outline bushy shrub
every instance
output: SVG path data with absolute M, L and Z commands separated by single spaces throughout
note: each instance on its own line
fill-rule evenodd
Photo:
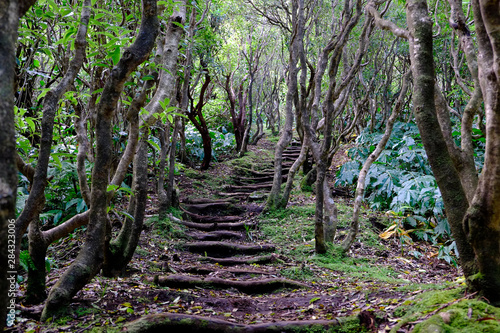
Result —
M 233 133 L 222 133 L 217 131 L 211 130 L 209 133 L 212 140 L 212 156 L 216 161 L 219 154 L 227 154 L 231 152 L 235 147 L 235 137 Z M 187 126 L 185 131 L 186 143 L 186 149 L 188 154 L 193 158 L 197 160 L 202 160 L 204 156 L 203 145 L 202 139 L 200 133 L 192 126 Z
M 435 179 L 433 175 L 416 125 L 412 123 L 405 123 L 397 122 L 394 126 L 392 134 L 385 149 L 371 167 L 366 178 L 365 198 L 370 205 L 372 209 L 387 211 L 386 214 L 392 218 L 394 224 L 381 235 L 383 239 L 397 234 L 402 244 L 411 241 L 410 234 L 419 239 L 427 241 L 440 247 L 438 257 L 442 258 L 451 263 L 456 263 L 452 253 L 457 253 L 455 243 L 451 237 L 450 228 L 446 218 L 443 201 Z M 357 139 L 357 146 L 349 150 L 348 154 L 351 160 L 344 164 L 337 173 L 336 185 L 352 185 L 356 183 L 362 165 L 381 139 L 383 132 L 370 132 L 366 128 Z M 474 142 L 476 148 L 475 155 L 478 171 L 482 168 L 483 161 L 484 143 L 479 134 Z M 455 140 L 460 141 L 458 130 L 453 133 Z M 418 257 L 421 253 L 412 253 Z

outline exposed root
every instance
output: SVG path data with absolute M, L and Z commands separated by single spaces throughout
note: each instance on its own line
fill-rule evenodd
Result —
M 226 239 L 233 239 L 240 240 L 245 238 L 245 236 L 240 232 L 231 231 L 225 230 L 215 230 L 217 231 L 206 232 L 208 233 L 195 232 L 187 233 L 187 236 L 200 241 L 216 241 Z
M 242 265 L 249 264 L 247 265 L 256 264 L 263 265 L 275 262 L 278 260 L 275 254 L 268 255 L 255 257 L 225 258 L 220 258 L 204 257 L 200 258 L 200 261 L 205 261 L 219 264 L 223 266 L 229 266 Z
M 204 279 L 192 276 L 178 275 L 169 275 L 167 276 L 157 276 L 153 279 L 155 283 L 160 286 L 174 288 L 206 288 L 227 289 L 234 288 L 241 292 L 248 294 L 258 294 L 271 292 L 283 288 L 291 288 L 295 289 L 302 288 L 309 288 L 309 286 L 305 284 L 287 279 L 277 278 L 272 278 L 256 280 L 237 281 L 224 279 L 213 277 L 209 277 Z
M 185 213 L 193 220 L 197 222 L 204 223 L 225 222 L 236 222 L 241 220 L 241 216 L 208 216 L 196 214 L 181 208 L 181 210 Z
M 249 269 L 226 268 L 222 271 L 229 273 L 237 275 L 250 275 L 254 274 L 263 275 L 267 275 L 276 274 L 273 272 L 269 272 L 261 270 Z M 208 267 L 193 266 L 180 270 L 183 272 L 192 274 L 207 275 L 213 273 L 219 272 L 221 270 Z
M 213 241 L 205 241 L 203 242 L 187 243 L 182 246 L 189 251 L 195 253 L 205 253 L 211 256 L 216 256 L 227 257 L 240 254 L 243 255 L 249 255 L 256 254 L 262 252 L 271 252 L 275 250 L 275 246 L 271 245 L 245 245 L 233 243 L 229 243 Z
M 218 319 L 191 315 L 172 313 L 163 313 L 159 314 L 154 314 L 143 317 L 127 324 L 123 330 L 133 333 L 160 332 L 182 332 L 225 333 L 257 333 L 290 332 L 306 332 L 327 331 L 332 328 L 341 326 L 350 321 L 357 321 L 357 319 L 351 317 L 328 320 L 319 320 L 289 321 L 275 322 L 260 324 L 247 325 L 235 323 Z
M 249 228 L 253 228 L 257 225 L 254 223 L 244 222 L 222 223 L 197 223 L 184 221 L 180 220 L 179 224 L 180 223 L 190 228 L 206 231 L 223 230 L 245 230 Z

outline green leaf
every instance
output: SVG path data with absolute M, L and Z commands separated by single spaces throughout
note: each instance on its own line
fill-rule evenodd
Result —
M 154 80 L 154 76 L 152 75 L 146 75 L 142 77 L 142 79 L 143 81 Z
M 39 90 L 41 91 L 37 98 L 37 102 L 38 101 L 46 95 L 50 90 L 50 88 L 46 88 Z
M 135 219 L 132 215 L 125 211 L 117 211 L 118 214 L 125 216 L 131 220 L 134 221 Z
M 66 210 L 68 209 L 72 206 L 78 203 L 79 199 L 80 200 L 82 199 L 76 198 L 71 200 L 67 203 L 66 204 L 65 208 Z
M 131 195 L 133 194 L 132 188 L 123 186 L 119 188 L 118 191 L 122 191 L 126 192 Z
M 120 59 L 120 46 L 116 46 L 114 50 L 113 51 L 108 53 L 108 54 L 111 58 L 113 62 L 113 64 L 115 67 L 118 63 Z
M 85 201 L 82 199 L 81 198 L 77 206 L 77 213 L 79 213 L 86 210 L 87 207 Z
M 158 153 L 161 149 L 159 145 L 155 142 L 151 140 L 147 140 L 148 143 L 156 149 L 157 152 L 158 150 Z
M 312 298 L 309 302 L 311 304 L 321 299 L 320 297 L 316 297 Z
M 29 117 L 28 117 L 26 118 L 25 119 L 25 120 L 29 127 L 32 133 L 34 133 L 36 129 L 35 122 L 34 124 L 33 118 Z
M 417 226 L 417 222 L 413 217 L 409 216 L 408 217 L 407 215 L 406 220 L 412 227 L 416 227 Z
M 111 184 L 107 186 L 107 190 L 108 192 L 110 191 L 114 191 L 118 189 L 119 187 L 120 186 L 113 184 Z

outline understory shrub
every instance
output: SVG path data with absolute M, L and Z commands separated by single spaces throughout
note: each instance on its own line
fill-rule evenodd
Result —
M 416 125 L 412 123 L 396 122 L 392 134 L 384 150 L 371 167 L 366 178 L 365 198 L 372 209 L 384 211 L 394 221 L 387 231 L 379 235 L 383 238 L 388 238 L 394 235 L 400 238 L 401 246 L 406 242 L 411 242 L 413 238 L 428 241 L 440 247 L 439 257 L 451 263 L 456 263 L 452 253 L 457 253 L 455 244 L 451 237 L 450 229 L 445 214 L 443 201 L 435 179 L 433 175 Z M 369 129 L 365 129 L 356 140 L 357 145 L 347 152 L 351 160 L 345 163 L 337 173 L 336 185 L 352 185 L 356 183 L 361 168 L 365 160 L 376 147 L 384 133 L 380 131 L 370 133 Z M 478 138 L 476 142 L 476 163 L 479 170 L 482 166 L 482 158 L 485 144 Z M 460 133 L 457 129 L 453 134 L 458 141 Z M 417 257 L 421 253 L 412 253 Z

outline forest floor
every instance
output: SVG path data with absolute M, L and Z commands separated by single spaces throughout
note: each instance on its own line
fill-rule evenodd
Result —
M 127 323 L 147 315 L 162 313 L 185 314 L 223 320 L 227 323 L 252 325 L 282 321 L 313 321 L 355 318 L 354 322 L 340 322 L 342 332 L 359 332 L 362 322 L 367 332 L 389 332 L 421 293 L 438 290 L 455 290 L 463 285 L 463 277 L 458 269 L 437 258 L 438 249 L 422 242 L 403 244 L 396 238 L 383 239 L 378 236 L 392 223 L 390 218 L 365 207 L 362 212 L 360 236 L 347 256 L 341 256 L 333 244 L 326 255 L 314 255 L 314 195 L 312 191 L 302 191 L 299 186 L 300 174 L 287 209 L 278 211 L 262 213 L 273 157 L 273 143 L 264 141 L 242 158 L 217 162 L 206 172 L 188 168 L 180 170 L 177 180 L 180 191 L 181 210 L 172 211 L 172 219 L 158 220 L 156 213 L 156 199 L 152 184 L 146 222 L 138 248 L 123 277 L 111 279 L 98 276 L 74 297 L 68 316 L 45 323 L 38 322 L 41 307 L 26 308 L 19 303 L 18 325 L 7 329 L 11 332 L 54 332 L 119 331 Z M 54 263 L 47 277 L 49 289 L 76 256 L 84 239 L 84 230 L 78 230 L 73 236 L 53 245 L 48 252 Z M 347 159 L 344 148 L 333 160 L 329 181 L 336 194 L 339 224 L 335 244 L 339 244 L 347 231 L 353 204 L 349 189 L 334 189 L 335 169 Z M 415 322 L 408 322 L 396 331 L 408 333 L 414 326 Z M 287 153 L 292 159 L 297 149 L 291 148 Z M 410 251 L 417 251 L 422 255 L 417 259 Z M 20 297 L 24 287 L 21 283 Z

